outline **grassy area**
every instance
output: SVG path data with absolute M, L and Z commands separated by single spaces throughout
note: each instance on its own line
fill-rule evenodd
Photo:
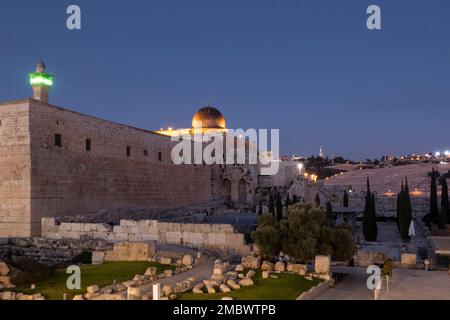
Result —
M 224 297 L 231 297 L 236 300 L 294 300 L 303 292 L 308 290 L 319 283 L 319 280 L 309 281 L 301 276 L 293 274 L 278 274 L 278 279 L 268 278 L 270 279 L 262 279 L 260 270 L 254 278 L 254 286 L 250 287 L 244 287 L 226 294 L 221 293 L 211 294 L 195 294 L 191 292 L 182 294 L 179 300 L 219 300 Z
M 64 292 L 68 294 L 68 299 L 72 299 L 75 295 L 85 293 L 88 286 L 96 284 L 102 287 L 112 284 L 114 280 L 121 282 L 131 280 L 137 274 L 143 275 L 147 268 L 151 266 L 157 267 L 159 273 L 168 269 L 174 269 L 174 266 L 163 265 L 155 263 L 143 262 L 112 262 L 99 265 L 81 265 L 81 280 L 82 290 L 68 290 L 66 284 L 67 280 L 70 275 L 66 273 L 66 269 L 61 269 L 55 270 L 51 276 L 47 279 L 36 283 L 36 290 L 30 290 L 31 284 L 24 287 L 15 288 L 14 291 L 28 294 L 41 293 L 49 300 L 62 300 Z

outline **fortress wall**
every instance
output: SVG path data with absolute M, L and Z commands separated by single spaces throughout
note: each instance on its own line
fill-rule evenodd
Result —
M 212 200 L 211 167 L 183 165 L 179 166 L 171 164 L 171 150 L 174 143 L 169 138 L 147 131 L 99 119 L 56 107 L 30 99 L 31 169 L 31 213 L 32 235 L 38 235 L 41 230 L 40 222 L 43 217 L 65 216 L 84 214 L 110 208 L 136 207 L 165 208 L 186 206 Z M 55 146 L 55 134 L 61 134 L 62 147 Z M 91 140 L 91 151 L 86 150 L 86 139 Z M 130 157 L 127 156 L 127 147 L 130 147 Z M 144 155 L 144 150 L 148 150 L 148 155 Z M 161 161 L 158 159 L 161 152 Z
M 250 253 L 249 248 L 245 242 L 244 234 L 239 233 L 235 233 L 233 226 L 225 224 L 194 224 L 172 223 L 161 222 L 154 220 L 143 220 L 139 221 L 125 220 L 120 220 L 120 225 L 116 226 L 101 224 L 75 223 L 65 223 L 57 224 L 54 218 L 42 218 L 42 237 L 49 239 L 72 239 L 76 240 L 85 239 L 105 240 L 109 242 L 140 241 L 148 241 L 153 240 L 162 244 L 179 245 L 197 248 L 205 248 L 223 251 L 232 251 L 237 254 L 246 255 Z
M 0 238 L 4 238 L 12 236 L 22 237 L 30 234 L 30 141 L 30 137 L 28 127 L 29 116 L 28 111 L 28 100 L 21 100 L 0 104 L 0 212 Z

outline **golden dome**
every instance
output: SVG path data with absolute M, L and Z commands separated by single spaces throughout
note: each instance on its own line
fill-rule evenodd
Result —
M 225 119 L 220 111 L 215 108 L 209 106 L 199 110 L 194 116 L 192 123 L 192 127 L 195 129 L 203 128 L 220 129 L 226 129 L 226 123 Z

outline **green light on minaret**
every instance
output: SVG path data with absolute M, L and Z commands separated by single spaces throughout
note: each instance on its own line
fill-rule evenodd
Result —
M 33 86 L 46 86 L 50 87 L 53 85 L 53 81 L 54 77 L 52 75 L 45 73 L 36 72 L 34 73 L 30 73 L 29 76 L 30 85 Z

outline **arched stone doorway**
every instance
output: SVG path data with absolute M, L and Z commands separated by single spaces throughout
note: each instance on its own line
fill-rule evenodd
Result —
M 242 178 L 239 182 L 238 187 L 238 202 L 241 204 L 246 204 L 247 202 L 247 194 L 246 181 L 243 179 Z
M 223 181 L 222 188 L 222 195 L 225 200 L 229 202 L 230 200 L 231 202 L 231 181 L 227 179 Z

